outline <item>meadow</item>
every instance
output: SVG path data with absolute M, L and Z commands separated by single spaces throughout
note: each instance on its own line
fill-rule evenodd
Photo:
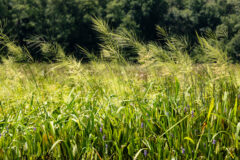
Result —
M 2 63 L 0 67 L 0 159 L 124 159 L 239 159 L 240 155 L 239 143 L 240 137 L 240 66 L 232 63 L 225 52 L 219 46 L 217 41 L 210 37 L 206 38 L 196 35 L 199 40 L 199 49 L 202 54 L 192 57 L 185 52 L 184 39 L 176 37 L 168 37 L 166 32 L 160 27 L 156 28 L 160 36 L 166 42 L 166 46 L 163 47 L 153 42 L 148 43 L 142 42 L 132 33 L 128 31 L 115 32 L 108 27 L 106 23 L 98 19 L 93 19 L 95 30 L 99 32 L 101 40 L 101 56 L 96 56 L 80 46 L 79 47 L 90 59 L 89 63 L 84 63 L 72 57 L 65 56 L 60 46 L 54 44 L 54 48 L 46 42 L 39 44 L 43 52 L 47 53 L 51 52 L 57 59 L 53 62 L 43 63 L 35 62 L 25 47 L 18 46 L 2 33 L 0 37 L 1 43 L 8 52 L 8 57 L 2 57 Z M 137 63 L 133 63 L 130 59 L 126 59 L 124 55 L 129 52 L 125 48 L 130 48 L 139 55 L 131 58 L 137 59 Z M 195 63 L 198 57 L 200 63 Z M 23 59 L 28 61 L 23 63 Z

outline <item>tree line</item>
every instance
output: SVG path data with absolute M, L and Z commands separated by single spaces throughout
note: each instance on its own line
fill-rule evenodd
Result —
M 126 28 L 133 31 L 144 41 L 155 41 L 160 44 L 163 41 L 157 36 L 156 27 L 158 25 L 164 28 L 170 33 L 174 35 L 188 37 L 189 42 L 189 46 L 188 50 L 190 55 L 196 54 L 197 50 L 194 50 L 194 45 L 196 43 L 196 33 L 207 36 L 211 35 L 218 39 L 222 45 L 223 49 L 227 50 L 230 57 L 236 62 L 240 60 L 240 0 L 146 0 L 63 0 L 0 0 L 0 9 L 1 31 L 8 35 L 21 45 L 26 45 L 34 58 L 42 60 L 41 54 L 38 51 L 38 42 L 45 42 L 56 43 L 63 47 L 68 54 L 72 54 L 78 58 L 82 58 L 83 54 L 77 49 L 76 45 L 82 46 L 91 51 L 97 52 L 99 48 L 98 44 L 101 40 L 96 32 L 92 28 L 92 22 L 91 17 L 96 17 L 104 19 L 114 29 L 119 30 Z

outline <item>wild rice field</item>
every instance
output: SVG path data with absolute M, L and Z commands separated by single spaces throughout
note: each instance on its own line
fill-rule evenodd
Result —
M 93 27 L 98 33 L 101 41 L 99 55 L 92 53 L 80 46 L 77 47 L 89 58 L 89 63 L 83 63 L 79 60 L 66 55 L 63 48 L 59 44 L 42 41 L 29 41 L 28 47 L 20 46 L 4 33 L 0 32 L 0 44 L 2 53 L 0 68 L 0 159 L 44 159 L 49 160 L 58 159 L 115 160 L 169 159 L 173 160 L 184 159 L 214 159 L 218 160 L 225 159 L 240 160 L 240 66 L 232 63 L 226 51 L 222 48 L 222 44 L 213 36 L 203 37 L 197 34 L 198 44 L 194 46 L 196 55 L 192 55 L 188 53 L 189 44 L 186 38 L 182 37 L 169 36 L 160 26 L 156 28 L 164 44 L 160 44 L 156 42 L 141 42 L 133 32 L 125 30 L 119 31 L 114 31 L 103 21 L 99 19 L 93 19 Z M 28 48 L 34 47 L 44 58 L 44 62 L 40 62 L 32 57 Z
M 176 159 L 239 159 L 240 153 L 240 67 L 236 65 L 228 65 L 206 64 L 188 66 L 188 70 L 182 70 L 182 66 L 175 66 L 147 67 L 140 65 L 92 62 L 88 64 L 83 64 L 73 59 L 69 59 L 62 62 L 51 64 L 36 63 L 32 64 L 15 63 L 10 59 L 4 61 L 0 66 L 0 159 L 104 159 Z

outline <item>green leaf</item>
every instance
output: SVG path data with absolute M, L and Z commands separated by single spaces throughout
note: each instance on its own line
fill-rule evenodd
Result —
M 148 148 L 144 148 L 140 149 L 136 154 L 135 153 L 134 160 L 137 160 L 137 158 L 141 152 L 145 149 L 146 149 Z
M 193 139 L 189 137 L 185 137 L 184 139 L 189 141 L 193 144 L 195 144 L 194 140 Z
M 211 115 L 212 111 L 214 107 L 214 98 L 212 98 L 211 101 L 209 109 L 207 118 L 209 122 L 209 119 Z
M 48 151 L 50 152 L 60 143 L 64 141 L 62 140 L 57 140 L 52 146 L 50 150 Z
M 238 97 L 235 98 L 234 111 L 234 117 L 238 116 L 237 115 L 237 110 L 238 102 L 237 104 L 238 98 Z
M 237 126 L 237 128 L 235 136 L 236 140 L 235 139 L 236 143 L 236 147 L 238 150 L 238 143 L 239 139 L 240 127 L 240 121 Z

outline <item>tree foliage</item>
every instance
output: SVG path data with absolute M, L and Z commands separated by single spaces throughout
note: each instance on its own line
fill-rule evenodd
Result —
M 239 53 L 238 41 L 240 26 L 240 2 L 237 0 L 147 0 L 83 0 L 40 0 L 36 1 L 30 0 L 0 0 L 0 15 L 1 23 L 5 22 L 4 32 L 15 39 L 21 44 L 27 45 L 28 39 L 33 40 L 36 35 L 51 43 L 59 43 L 67 53 L 72 53 L 79 58 L 83 56 L 76 52 L 76 44 L 83 46 L 91 50 L 99 50 L 97 33 L 92 28 L 92 24 L 91 17 L 98 17 L 107 21 L 113 29 L 121 30 L 124 28 L 134 30 L 138 36 L 145 41 L 154 41 L 159 40 L 156 33 L 156 25 L 159 25 L 168 30 L 173 34 L 180 35 L 184 35 L 190 37 L 195 37 L 196 31 L 201 34 L 211 31 L 216 32 L 216 36 L 228 49 L 229 54 L 236 60 L 240 60 L 239 56 L 235 56 Z M 41 59 L 41 57 L 38 53 L 39 48 L 32 48 L 28 46 L 32 56 Z M 191 45 L 198 41 L 194 38 L 190 38 Z

